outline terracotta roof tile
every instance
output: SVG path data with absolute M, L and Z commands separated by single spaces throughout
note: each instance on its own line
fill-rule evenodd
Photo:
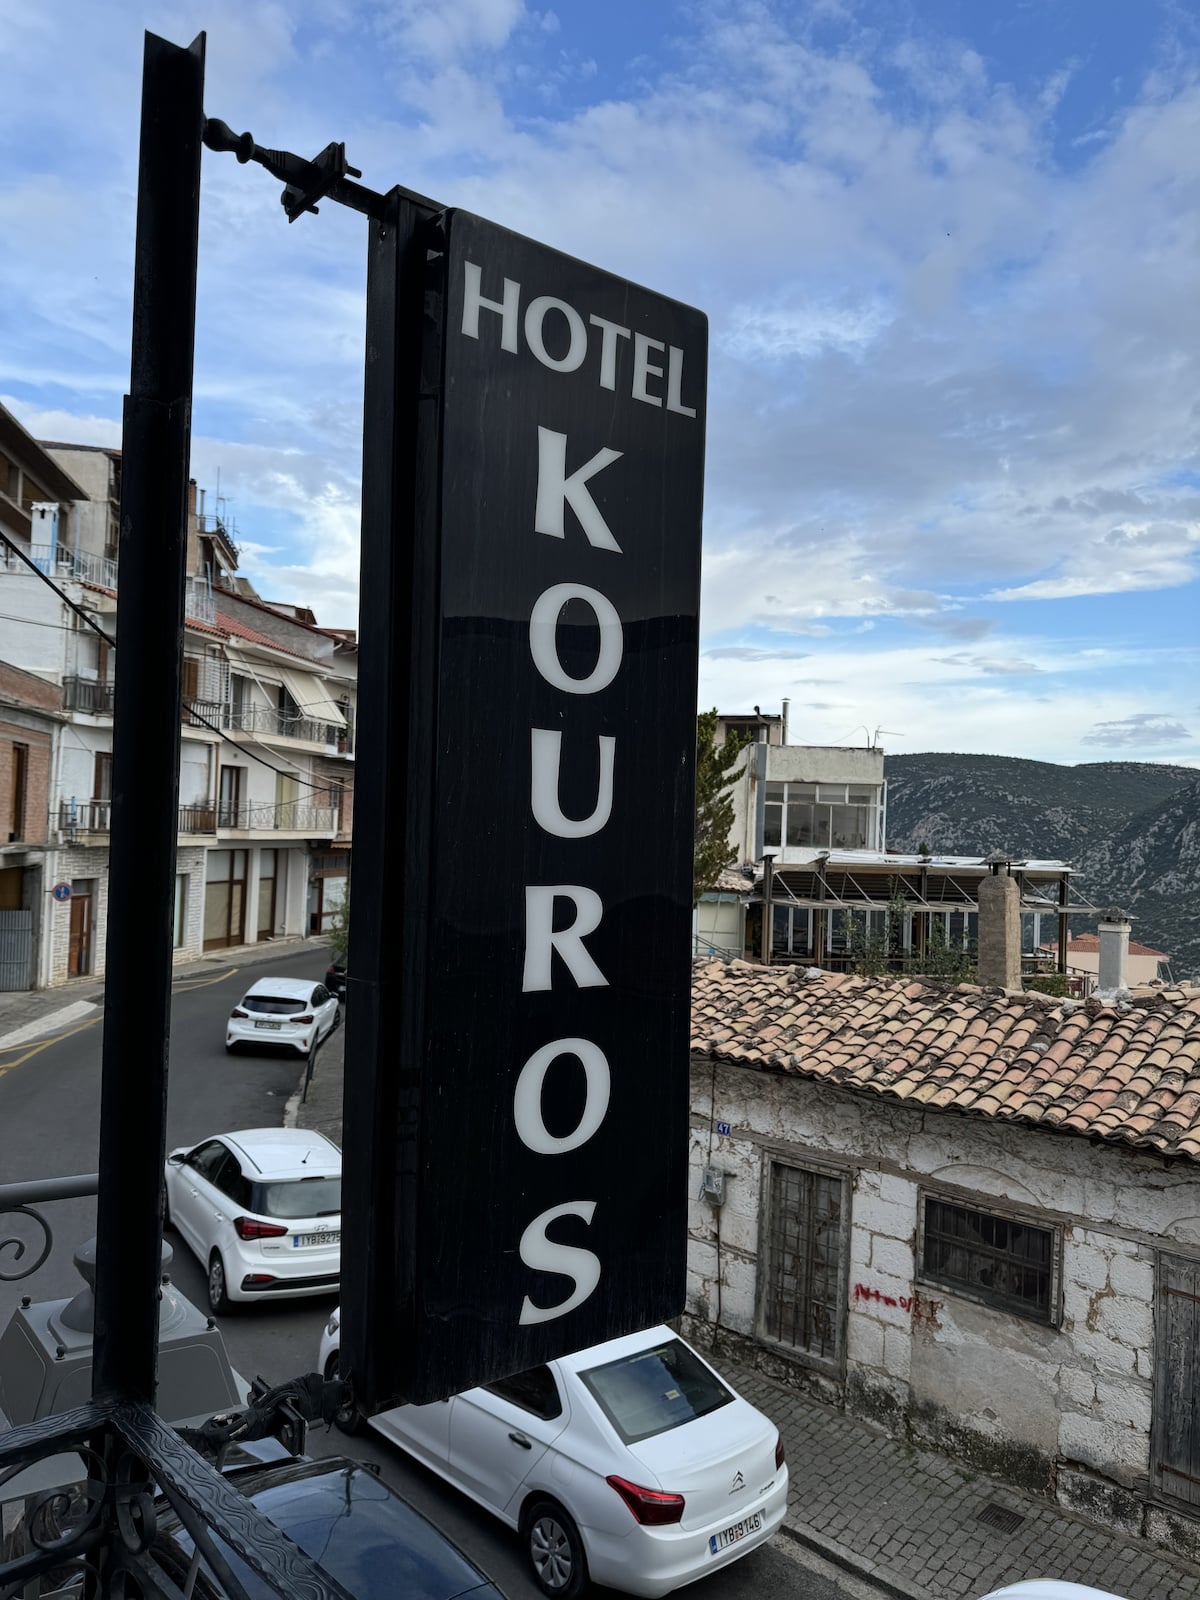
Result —
M 1059 1130 L 1200 1162 L 1200 998 L 1194 990 L 1161 990 L 1139 996 L 1135 1006 L 1077 1002 L 918 979 L 901 980 L 707 961 L 695 964 L 691 1035 L 692 1051 L 754 1068 L 835 1082 L 861 1093 Z

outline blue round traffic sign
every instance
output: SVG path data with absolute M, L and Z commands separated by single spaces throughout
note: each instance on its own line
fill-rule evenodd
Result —
M 56 901 L 61 902 L 68 901 L 71 897 L 71 887 L 69 883 L 62 882 L 55 885 L 52 890 L 52 894 Z

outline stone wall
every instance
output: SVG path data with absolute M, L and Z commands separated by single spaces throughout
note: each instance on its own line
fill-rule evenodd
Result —
M 801 1079 L 698 1061 L 693 1062 L 688 1316 L 721 1330 L 786 1380 L 818 1389 L 918 1442 L 939 1448 L 1136 1531 L 1171 1529 L 1177 1547 L 1197 1533 L 1190 1519 L 1147 1509 L 1155 1347 L 1153 1309 L 1156 1250 L 1200 1251 L 1200 1171 L 1143 1154 L 1048 1132 L 903 1105 Z M 844 1360 L 836 1370 L 764 1339 L 759 1319 L 762 1202 L 771 1160 L 845 1173 L 849 1203 L 844 1239 Z M 917 1269 L 919 1198 L 924 1189 L 981 1209 L 1013 1212 L 1055 1232 L 1062 1243 L 1054 1325 L 1040 1324 L 920 1280 Z M 725 1170 L 727 1198 L 719 1213 L 700 1197 L 702 1169 L 711 1163 Z

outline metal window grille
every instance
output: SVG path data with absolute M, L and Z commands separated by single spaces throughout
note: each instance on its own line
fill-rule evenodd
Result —
M 763 1330 L 768 1337 L 831 1365 L 840 1362 L 843 1350 L 843 1277 L 846 1179 L 842 1176 L 772 1162 L 770 1172 L 770 1192 L 762 1299 Z
M 1057 1321 L 1057 1230 L 1035 1225 L 1026 1220 L 973 1209 L 947 1200 L 925 1197 L 923 1217 L 921 1275 L 945 1287 L 992 1306 L 1044 1323 Z

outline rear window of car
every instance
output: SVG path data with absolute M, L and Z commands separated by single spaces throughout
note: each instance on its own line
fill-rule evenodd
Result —
M 624 1443 L 633 1444 L 708 1414 L 734 1400 L 734 1394 L 680 1340 L 672 1340 L 580 1373 L 582 1380 Z
M 299 1180 L 268 1182 L 258 1182 L 253 1185 L 252 1208 L 258 1215 L 282 1219 L 291 1219 L 341 1215 L 341 1177 L 315 1176 Z
M 304 1011 L 309 1002 L 295 998 L 274 997 L 262 995 L 247 995 L 242 1002 L 242 1009 L 263 1014 L 284 1016 L 297 1015 Z

